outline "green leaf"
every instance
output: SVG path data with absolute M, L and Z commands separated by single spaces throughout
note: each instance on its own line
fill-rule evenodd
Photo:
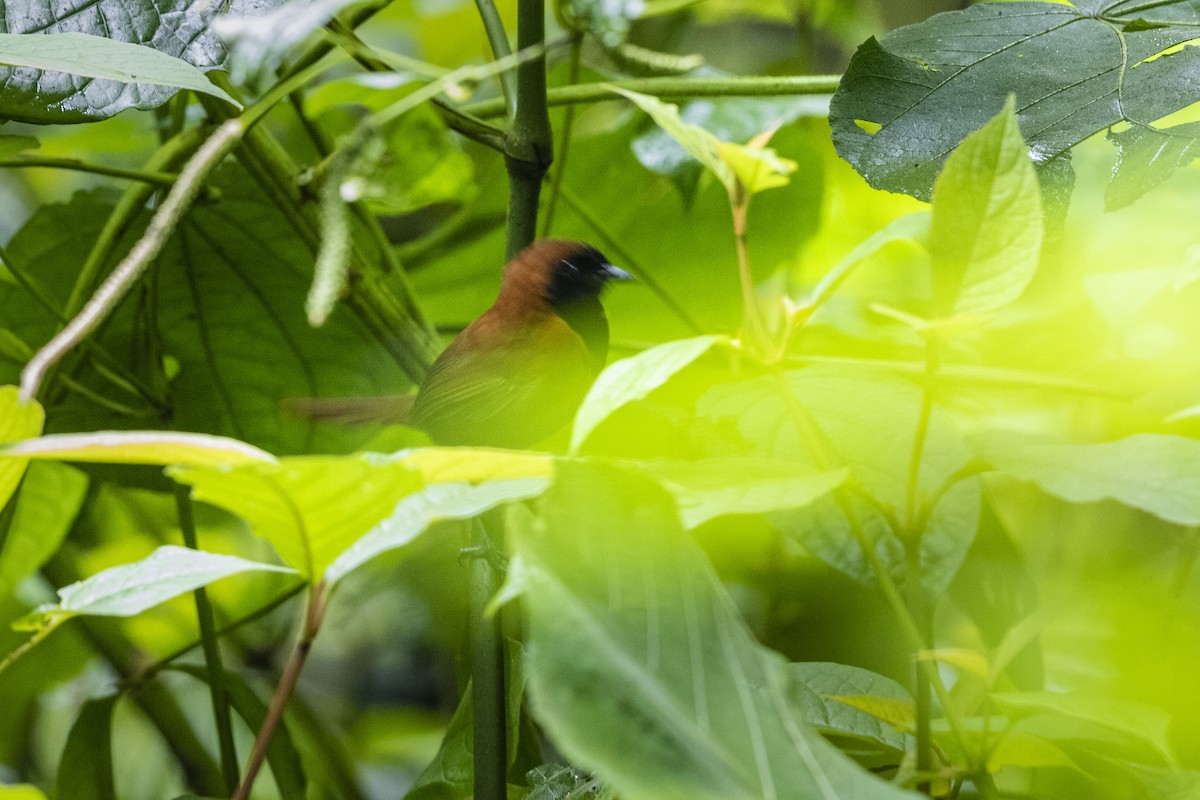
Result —
M 911 715 L 914 701 L 908 691 L 895 681 L 867 670 L 842 664 L 810 662 L 790 664 L 789 675 L 806 690 L 799 693 L 800 708 L 806 722 L 822 733 L 873 742 L 894 750 L 904 751 L 907 744 L 906 736 L 894 726 L 863 710 L 867 700 L 906 704 Z M 857 701 L 853 705 L 846 701 L 851 699 Z
M 111 730 L 113 713 L 119 694 L 89 700 L 83 706 L 70 731 L 58 769 L 56 792 L 58 797 L 86 800 L 115 800 Z
M 325 571 L 325 580 L 332 584 L 360 566 L 381 554 L 408 544 L 435 523 L 444 520 L 472 518 L 503 503 L 532 498 L 543 492 L 549 484 L 548 478 L 525 478 L 521 479 L 491 481 L 477 485 L 458 483 L 443 483 L 430 486 L 405 497 L 397 504 L 392 514 L 358 539 L 337 557 Z
M 995 693 L 990 696 L 999 709 L 1012 713 L 1032 714 L 1046 712 L 1071 718 L 1090 725 L 1098 725 L 1140 740 L 1154 748 L 1170 766 L 1178 764 L 1169 743 L 1168 730 L 1172 716 L 1164 710 L 1143 704 L 1071 693 L 1044 692 Z M 1086 738 L 1086 725 L 1077 730 L 1077 738 Z
M 112 45 L 142 46 L 155 54 L 135 53 L 139 63 L 136 71 L 126 56 L 120 55 L 114 63 L 103 54 L 98 65 L 104 72 L 135 73 L 136 83 L 99 78 L 87 78 L 58 70 L 64 65 L 78 70 L 79 53 L 69 52 L 62 55 L 66 62 L 46 69 L 0 67 L 0 84 L 6 87 L 0 95 L 0 116 L 31 122 L 54 123 L 85 122 L 107 118 L 127 108 L 151 109 L 162 105 L 179 90 L 174 86 L 144 81 L 140 71 L 146 62 L 157 72 L 164 59 L 179 59 L 203 71 L 221 65 L 225 52 L 209 28 L 212 19 L 221 14 L 274 6 L 279 0 L 231 0 L 219 3 L 196 0 L 94 0 L 56 8 L 55 14 L 17 13 L 18 4 L 8 4 L 9 13 L 0 18 L 0 33 L 17 35 L 23 40 L 68 34 L 78 42 L 86 34 L 111 40 L 109 45 L 86 44 L 93 55 L 99 47 L 112 53 Z M 48 45 L 24 40 L 18 46 L 41 51 Z M 200 75 L 200 90 L 211 92 L 215 89 Z M 193 73 L 186 80 L 195 81 L 199 73 Z M 172 62 L 172 71 L 181 69 Z
M 57 550 L 65 538 L 82 505 L 88 482 L 83 474 L 68 466 L 50 463 L 36 463 L 30 467 L 23 483 L 12 520 L 0 551 L 0 598 L 9 595 L 20 581 L 36 572 Z
M 1200 12 L 1192 3 L 1144 4 L 1125 13 L 1121 0 L 1095 0 L 1073 6 L 1056 3 L 984 3 L 942 14 L 868 40 L 856 52 L 831 103 L 830 116 L 836 150 L 874 187 L 927 199 L 944 160 L 965 137 L 995 115 L 1012 92 L 1034 161 L 1047 163 L 1086 138 L 1121 121 L 1147 125 L 1200 99 L 1195 76 L 1200 72 L 1200 49 L 1187 46 L 1165 57 L 1154 57 L 1194 38 Z M 1128 27 L 1136 19 L 1148 24 Z
M 736 195 L 751 195 L 764 190 L 786 185 L 788 174 L 797 168 L 795 162 L 781 158 L 768 148 L 725 142 L 704 128 L 684 121 L 681 117 L 677 106 L 663 102 L 653 97 L 615 87 L 609 88 L 631 100 L 650 116 L 663 130 L 673 138 L 694 158 L 719 179 L 732 198 Z
M 165 544 L 140 561 L 110 568 L 82 581 L 59 589 L 59 604 L 45 611 L 50 614 L 105 616 L 133 616 L 172 598 L 232 575 L 257 571 L 291 573 L 290 568 Z
M 280 795 L 281 800 L 305 800 L 307 781 L 301 759 L 290 734 L 285 720 L 276 729 L 267 748 L 266 758 Z M 267 704 L 260 700 L 243 676 L 233 672 L 224 671 L 222 680 L 230 705 L 251 731 L 257 731 L 261 728 L 267 713 Z M 207 684 L 210 678 L 206 666 L 191 664 L 172 664 L 168 668 L 188 675 Z
M 701 336 L 695 338 L 675 341 L 654 347 L 629 358 L 614 363 L 603 371 L 589 391 L 576 415 L 571 438 L 571 452 L 577 452 L 595 428 L 618 409 L 627 404 L 642 399 L 669 381 L 675 374 L 695 361 L 715 346 L 729 344 L 729 339 L 721 336 Z
M 45 794 L 40 790 L 34 786 L 26 784 L 0 786 L 0 800 L 47 800 Z
M 0 387 L 0 443 L 17 441 L 36 436 L 41 432 L 44 421 L 44 411 L 36 401 L 25 402 L 20 399 L 18 387 L 13 386 Z M 6 459 L 0 458 L 0 510 L 4 507 L 20 483 L 28 462 L 28 458 L 18 458 Z
M 640 476 L 597 464 L 563 463 L 553 489 L 545 496 L 540 521 L 518 525 L 512 530 L 514 551 L 522 563 L 523 606 L 528 614 L 528 672 L 533 712 L 557 746 L 577 765 L 593 771 L 621 797 L 631 800 L 646 798 L 771 798 L 912 797 L 857 767 L 800 721 L 788 706 L 786 669 L 779 656 L 757 644 L 695 543 L 680 528 L 671 497 Z
M 250 464 L 232 467 L 175 467 L 167 473 L 178 482 L 191 486 L 193 499 L 223 508 L 243 518 L 257 535 L 269 541 L 283 559 L 311 583 L 322 579 L 327 568 L 354 542 L 394 513 L 400 500 L 424 487 L 418 475 L 401 461 L 374 459 L 362 456 L 339 457 L 288 457 L 275 464 Z
M 233 439 L 203 434 L 175 433 L 160 431 L 110 431 L 93 433 L 48 435 L 0 447 L 0 464 L 10 458 L 50 460 L 95 463 L 206 466 L 231 465 L 250 463 L 276 463 L 274 456 L 245 443 Z
M 1046 492 L 1077 504 L 1112 499 L 1181 525 L 1200 525 L 1200 487 L 1193 478 L 1200 469 L 1200 441 L 1184 437 L 1155 434 L 1138 434 L 1116 441 L 1097 444 L 1056 443 L 1032 440 L 1025 435 L 997 433 L 983 438 L 982 455 L 995 468 L 1012 474 L 1019 479 L 1037 483 Z
M 1039 261 L 1043 230 L 1041 198 L 1034 169 L 1019 130 L 1011 96 L 1000 114 L 977 131 L 966 137 L 946 162 L 934 188 L 930 248 L 933 263 L 935 288 L 941 316 L 986 314 L 999 309 L 1018 298 L 1033 277 Z
M 684 527 L 690 529 L 719 516 L 734 514 L 753 514 L 802 507 L 831 491 L 843 482 L 849 473 L 845 470 L 815 471 L 811 467 L 782 460 L 743 458 L 718 458 L 691 462 L 677 461 L 644 463 L 640 468 L 663 484 L 676 498 Z
M 146 46 L 78 32 L 22 34 L 0 33 L 0 65 L 63 73 L 86 78 L 100 79 L 129 84 L 150 84 L 177 89 L 188 89 L 217 97 L 237 107 L 242 108 L 231 96 L 208 80 L 201 71 L 188 62 Z
M 1190 164 L 1200 153 L 1200 123 L 1193 122 L 1162 129 L 1144 125 L 1135 125 L 1116 133 L 1109 131 L 1108 138 L 1117 146 L 1118 154 L 1111 180 L 1105 192 L 1105 210 L 1112 211 L 1126 207 L 1138 199 L 1149 190 L 1165 182 L 1177 168 Z

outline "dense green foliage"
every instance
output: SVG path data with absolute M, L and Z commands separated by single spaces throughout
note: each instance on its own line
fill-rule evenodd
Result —
M 1191 687 L 1200 641 L 1193 563 L 1200 552 L 1197 240 L 1184 212 L 1196 201 L 1197 2 L 898 4 L 860 2 L 484 2 L 98 0 L 50 16 L 40 3 L 0 3 L 0 369 L 0 800 L 141 798 L 684 798 L 1200 798 L 1200 701 Z M 640 280 L 607 291 L 611 358 L 569 428 L 529 451 L 437 447 L 404 426 L 342 427 L 287 413 L 289 398 L 380 395 L 411 390 L 446 339 L 490 305 L 504 258 L 536 235 L 589 240 Z

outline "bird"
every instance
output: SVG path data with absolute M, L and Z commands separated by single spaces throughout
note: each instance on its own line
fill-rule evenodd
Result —
M 460 333 L 434 362 L 414 395 L 369 398 L 293 399 L 285 404 L 290 411 L 315 420 L 400 423 L 424 431 L 436 445 L 524 449 L 551 436 L 569 422 L 607 360 L 609 325 L 599 297 L 607 282 L 631 280 L 631 274 L 613 264 L 595 247 L 575 240 L 541 239 L 524 248 L 504 266 L 499 293 L 493 305 Z

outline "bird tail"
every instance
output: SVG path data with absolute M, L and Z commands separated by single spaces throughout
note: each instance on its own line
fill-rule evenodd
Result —
M 280 407 L 283 412 L 291 416 L 318 422 L 333 422 L 351 426 L 374 424 L 403 424 L 408 419 L 416 394 L 371 397 L 315 398 L 287 398 L 281 401 Z

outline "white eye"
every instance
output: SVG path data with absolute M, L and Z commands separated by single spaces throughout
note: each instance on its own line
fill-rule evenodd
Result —
M 567 259 L 562 259 L 561 263 L 576 272 L 579 272 L 579 268 Z

